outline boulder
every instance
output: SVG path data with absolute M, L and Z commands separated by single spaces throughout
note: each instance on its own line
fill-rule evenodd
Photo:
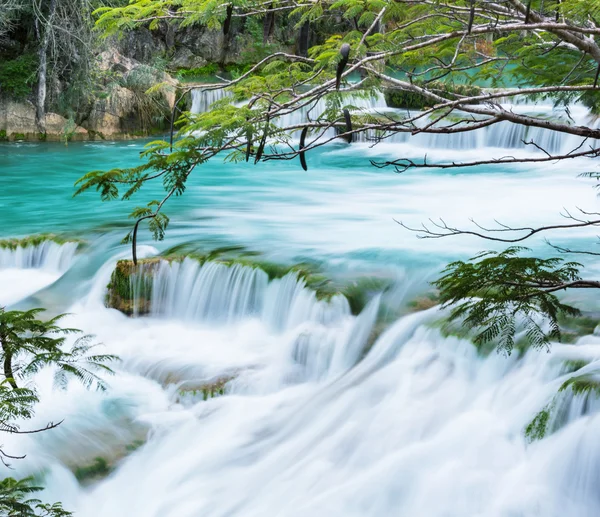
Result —
M 176 52 L 171 61 L 171 67 L 178 69 L 193 69 L 200 68 L 204 66 L 208 63 L 204 58 L 195 54 L 188 48 L 182 47 Z
M 46 135 L 40 135 L 35 118 L 35 106 L 29 101 L 0 100 L 0 133 L 3 139 L 12 140 L 48 140 L 52 141 L 71 140 L 86 140 L 89 136 L 88 131 L 65 118 L 55 113 L 46 113 Z

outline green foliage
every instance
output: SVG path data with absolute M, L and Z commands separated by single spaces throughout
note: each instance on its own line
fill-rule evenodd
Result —
M 563 365 L 565 373 L 572 373 L 588 365 L 590 361 L 582 360 L 566 360 Z
M 600 396 L 600 381 L 594 375 L 581 375 L 572 377 L 563 383 L 558 392 L 569 390 L 575 395 L 586 395 L 593 394 L 596 396 Z
M 0 94 L 4 94 L 15 99 L 21 99 L 26 97 L 32 93 L 32 88 L 36 80 L 38 62 L 36 54 L 24 54 L 12 60 L 4 60 L 0 59 Z
M 106 477 L 112 470 L 106 459 L 97 456 L 92 464 L 82 467 L 77 467 L 74 472 L 75 476 L 79 482 L 89 481 L 91 479 L 96 479 Z
M 421 110 L 431 105 L 431 101 L 419 93 L 393 88 L 389 88 L 384 91 L 387 106 L 395 108 L 410 109 Z M 463 96 L 476 96 L 481 94 L 481 88 L 474 86 L 462 84 L 454 84 L 438 81 L 429 84 L 427 88 L 438 94 L 450 99 L 457 99 Z M 415 81 L 415 85 L 420 86 L 422 82 Z
M 48 504 L 44 504 L 37 499 L 31 497 L 34 493 L 38 492 L 42 489 L 34 485 L 31 478 L 16 480 L 12 478 L 5 478 L 0 481 L 0 514 L 9 517 L 68 517 L 72 515 L 71 512 L 65 511 L 60 503 Z
M 548 425 L 550 420 L 551 412 L 553 409 L 553 404 L 550 404 L 540 411 L 526 427 L 525 434 L 526 439 L 530 442 L 543 439 L 545 437 L 548 430 Z
M 0 130 L 0 142 L 4 142 L 8 141 L 8 137 L 6 131 L 7 130 Z
M 77 338 L 68 351 L 64 351 L 67 336 L 81 334 L 80 330 L 69 328 L 62 328 L 58 324 L 66 315 L 60 315 L 45 321 L 37 318 L 44 309 L 33 309 L 26 311 L 7 311 L 0 308 L 0 360 L 4 365 L 4 375 L 9 384 L 17 390 L 17 379 L 27 379 L 44 367 L 55 366 L 55 381 L 58 386 L 65 387 L 69 377 L 74 377 L 88 387 L 94 384 L 100 389 L 105 389 L 105 381 L 95 373 L 99 370 L 110 373 L 110 369 L 106 363 L 116 360 L 116 356 L 89 353 L 97 346 L 91 343 L 92 337 L 87 335 Z
M 99 369 L 111 372 L 106 363 L 115 360 L 114 356 L 89 353 L 95 345 L 90 344 L 91 336 L 84 336 L 76 339 L 70 350 L 66 350 L 66 336 L 80 333 L 77 329 L 61 328 L 58 324 L 64 314 L 45 321 L 37 318 L 44 309 L 34 309 L 27 311 L 7 311 L 0 308 L 0 361 L 3 365 L 4 378 L 0 382 L 0 432 L 20 433 L 19 422 L 32 418 L 35 404 L 38 400 L 36 392 L 30 388 L 22 388 L 17 385 L 17 378 L 29 383 L 32 376 L 42 368 L 49 366 L 55 367 L 55 380 L 58 386 L 64 387 L 68 377 L 74 377 L 88 387 L 95 383 L 99 388 L 104 388 L 104 381 L 94 372 Z M 42 489 L 34 485 L 30 478 L 19 480 L 7 477 L 0 481 L 0 515 L 18 517 L 68 517 L 72 514 L 65 510 L 60 503 L 46 504 L 31 496 Z M 6 465 L 5 458 L 18 459 L 0 449 L 1 461 Z M 44 429 L 32 430 L 36 432 L 51 429 L 55 424 L 50 424 Z M 26 432 L 33 432 L 29 428 Z
M 219 70 L 219 66 L 214 63 L 210 63 L 202 67 L 189 69 L 181 69 L 177 71 L 177 76 L 179 80 L 191 80 L 205 78 L 209 77 L 212 78 L 217 74 Z
M 442 277 L 433 283 L 440 290 L 440 299 L 444 307 L 451 307 L 450 319 L 462 319 L 467 327 L 479 330 L 474 340 L 478 346 L 491 341 L 496 342 L 498 349 L 507 354 L 511 353 L 515 344 L 515 337 L 519 324 L 523 326 L 526 339 L 535 348 L 547 347 L 552 339 L 560 340 L 561 332 L 558 320 L 560 315 L 576 315 L 580 312 L 575 308 L 560 302 L 556 295 L 548 289 L 579 279 L 579 264 L 556 258 L 545 259 L 518 256 L 525 248 L 513 247 L 499 253 L 485 252 L 466 262 L 460 261 L 449 264 Z M 544 329 L 544 322 L 549 327 Z

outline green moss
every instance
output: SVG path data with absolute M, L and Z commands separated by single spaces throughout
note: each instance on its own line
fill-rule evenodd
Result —
M 74 472 L 75 476 L 80 483 L 100 479 L 107 476 L 112 470 L 107 461 L 101 457 L 96 457 L 93 463 L 89 465 L 81 467 L 77 467 Z
M 215 63 L 210 63 L 202 67 L 189 69 L 179 69 L 177 72 L 177 78 L 182 81 L 186 81 L 199 79 L 204 78 L 212 78 L 217 74 L 219 70 L 219 66 Z
M 47 134 L 45 133 L 40 133 L 42 132 L 38 133 L 38 140 L 41 141 L 46 141 L 47 139 Z
M 22 133 L 14 133 L 11 135 L 14 141 L 15 139 L 16 141 L 20 140 L 24 140 L 26 139 L 26 135 Z
M 128 454 L 133 452 L 140 448 L 140 447 L 144 445 L 144 440 L 135 440 L 131 443 L 125 446 L 125 450 Z
M 435 292 L 429 292 L 414 299 L 408 302 L 408 308 L 413 312 L 417 312 L 429 309 L 440 304 L 439 295 L 437 291 Z
M 67 238 L 54 234 L 38 234 L 22 238 L 4 239 L 0 241 L 0 249 L 16 250 L 18 248 L 34 247 L 49 241 L 54 242 L 60 245 L 72 242 L 75 243 L 80 243 L 84 242 L 77 239 Z
M 548 431 L 548 426 L 551 414 L 553 408 L 553 404 L 550 404 L 540 411 L 528 425 L 525 429 L 525 436 L 529 442 L 543 439 L 546 435 Z
M 269 261 L 262 259 L 259 254 L 238 246 L 222 247 L 203 254 L 191 242 L 168 248 L 160 257 L 138 260 L 139 268 L 133 267 L 133 262 L 129 260 L 118 261 L 108 286 L 106 305 L 132 316 L 136 306 L 140 315 L 149 312 L 152 294 L 152 284 L 151 277 L 156 266 L 163 260 L 180 262 L 186 259 L 196 260 L 201 266 L 207 262 L 222 264 L 229 267 L 236 265 L 262 270 L 267 274 L 269 281 L 282 278 L 289 274 L 293 274 L 303 281 L 308 289 L 314 291 L 318 300 L 331 300 L 334 296 L 341 295 L 347 298 L 353 315 L 359 314 L 374 294 L 385 290 L 392 283 L 389 279 L 365 277 L 347 282 L 333 280 L 322 273 L 316 264 L 306 263 L 287 265 Z M 138 299 L 134 300 L 131 278 L 134 273 L 140 273 L 140 266 L 147 278 L 142 278 L 136 286 Z
M 150 311 L 150 307 L 152 295 L 152 275 L 154 270 L 161 263 L 161 258 L 140 259 L 136 267 L 131 260 L 120 260 L 118 261 L 107 286 L 106 305 L 108 307 L 114 308 L 128 315 L 133 315 L 137 308 L 138 314 L 146 314 Z M 139 282 L 136 286 L 136 294 L 134 290 L 132 283 L 132 275 L 142 274 Z M 137 299 L 133 296 L 137 294 Z
M 8 141 L 8 137 L 6 131 L 4 130 L 0 130 L 0 142 L 4 142 Z

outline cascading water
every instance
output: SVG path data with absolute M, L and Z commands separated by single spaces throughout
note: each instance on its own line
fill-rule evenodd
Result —
M 9 305 L 28 295 L 33 293 L 52 283 L 68 270 L 73 263 L 78 246 L 77 242 L 69 242 L 61 244 L 51 241 L 44 241 L 39 244 L 0 249 L 0 282 L 4 286 L 0 292 L 0 306 Z
M 46 305 L 49 310 L 71 313 L 63 324 L 94 334 L 100 352 L 119 355 L 106 392 L 89 391 L 73 382 L 64 391 L 52 389 L 52 371 L 41 371 L 35 380 L 41 400 L 30 429 L 65 419 L 57 429 L 30 435 L 3 435 L 3 450 L 28 457 L 12 463 L 11 477 L 38 475 L 45 502 L 60 501 L 78 517 L 263 517 L 271 515 L 373 517 L 404 515 L 424 517 L 596 517 L 600 512 L 599 390 L 595 386 L 600 368 L 600 336 L 583 336 L 571 345 L 553 344 L 550 353 L 531 350 L 520 356 L 483 355 L 467 340 L 444 336 L 435 328 L 441 315 L 437 308 L 400 316 L 385 297 L 374 296 L 359 315 L 352 315 L 343 296 L 321 301 L 295 274 L 273 279 L 257 268 L 191 260 L 160 262 L 150 277 L 137 276 L 131 286 L 136 294 L 151 293 L 147 307 L 138 307 L 139 318 L 105 307 L 105 295 L 117 260 L 130 256 L 130 248 L 117 245 L 124 232 L 103 228 L 104 237 L 86 249 L 62 281 L 53 283 L 73 263 L 72 246 L 2 255 L 0 304 L 34 304 L 28 295 L 47 286 L 47 301 L 59 290 L 68 306 Z M 191 241 L 216 246 L 242 244 L 253 250 L 315 260 L 353 279 L 354 272 L 401 270 L 404 284 L 422 285 L 452 257 L 473 255 L 482 245 L 442 239 L 423 243 L 400 231 L 394 220 L 447 216 L 457 223 L 496 217 L 503 222 L 535 225 L 552 219 L 558 205 L 595 207 L 596 192 L 561 165 L 517 169 L 519 174 L 502 174 L 485 167 L 452 177 L 443 173 L 394 175 L 368 169 L 365 145 L 313 151 L 321 165 L 301 174 L 299 164 L 266 162 L 257 168 L 215 162 L 191 178 L 187 194 L 173 204 L 169 246 Z M 48 175 L 23 175 L 20 162 L 3 186 L 24 179 L 63 185 L 72 181 L 72 172 L 82 161 L 83 143 L 68 146 L 33 145 L 28 152 L 43 148 L 32 172 L 47 167 Z M 505 125 L 476 132 L 460 145 L 501 147 L 540 137 Z M 47 194 L 53 224 L 67 229 L 73 218 L 73 206 Z M 143 144 L 96 144 L 106 156 L 113 152 L 116 167 L 125 154 L 135 163 Z M 82 222 L 92 239 L 109 211 L 87 199 L 93 208 Z M 23 214 L 12 215 L 11 228 L 42 224 L 29 216 L 39 200 L 23 197 Z M 580 250 L 591 234 L 571 232 L 571 248 Z M 156 256 L 160 250 L 140 245 L 139 257 Z M 532 440 L 525 431 L 534 421 L 542 431 Z M 59 153 L 61 167 L 48 167 L 50 153 Z M 573 170 L 589 171 L 589 162 L 573 160 Z M 592 389 L 577 390 L 577 378 Z M 424 145 L 433 145 L 429 137 L 419 135 Z M 518 104 L 524 112 L 535 107 Z
M 63 244 L 59 244 L 52 241 L 45 241 L 37 245 L 18 246 L 13 249 L 9 248 L 0 249 L 0 269 L 12 268 L 21 269 L 42 269 L 59 273 L 65 272 L 71 265 L 78 247 L 78 243 L 74 242 L 67 242 Z
M 516 149 L 526 149 L 537 153 L 537 148 L 525 142 L 533 142 L 538 146 L 550 153 L 567 153 L 582 143 L 582 138 L 560 134 L 544 128 L 528 127 L 507 122 L 502 122 L 474 132 L 466 132 L 447 135 L 443 134 L 405 133 L 397 133 L 386 137 L 385 141 L 391 143 L 410 143 L 411 146 L 424 149 L 442 149 L 473 150 L 485 148 Z M 556 118 L 568 124 L 585 124 L 594 126 L 596 122 L 589 120 L 589 111 L 584 107 L 577 104 L 571 107 L 567 115 L 564 109 L 556 108 L 551 105 L 538 104 L 526 98 L 516 98 L 497 99 L 504 109 L 521 113 L 534 113 Z M 388 108 L 383 94 L 378 92 L 369 97 L 347 94 L 346 102 L 356 108 L 357 112 L 374 113 L 396 112 L 405 116 L 406 110 L 395 110 Z M 322 98 L 293 112 L 277 118 L 275 123 L 282 127 L 298 125 L 310 119 L 315 120 L 326 110 L 326 102 Z M 213 90 L 193 89 L 192 94 L 192 112 L 199 113 L 207 111 L 211 104 L 228 95 L 222 90 Z M 356 135 L 357 141 L 372 142 L 379 137 L 375 134 Z M 417 124 L 424 126 L 431 122 L 431 118 L 425 118 Z M 326 137 L 336 136 L 333 129 L 327 132 Z
M 222 89 L 210 89 L 196 88 L 191 90 L 192 102 L 191 113 L 203 113 L 207 111 L 213 103 L 228 96 L 228 92 Z

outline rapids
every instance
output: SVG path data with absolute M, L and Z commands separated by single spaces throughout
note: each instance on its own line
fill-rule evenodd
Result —
M 584 362 L 583 373 L 594 373 L 600 365 L 600 336 L 584 336 L 572 345 L 554 344 L 550 352 L 530 350 L 523 357 L 479 354 L 469 340 L 442 336 L 435 324 L 441 316 L 438 308 L 407 314 L 405 303 L 428 289 L 427 283 L 448 260 L 473 254 L 486 246 L 474 239 L 419 240 L 396 224 L 394 218 L 415 226 L 431 217 L 466 226 L 471 216 L 483 224 L 536 224 L 560 221 L 560 207 L 592 209 L 598 204 L 592 184 L 576 174 L 591 169 L 588 161 L 530 167 L 481 168 L 451 172 L 410 171 L 402 175 L 370 168 L 368 160 L 403 156 L 475 158 L 490 154 L 490 145 L 519 152 L 508 129 L 498 128 L 496 135 L 476 135 L 476 141 L 450 150 L 431 141 L 336 144 L 308 155 L 309 169 L 305 174 L 297 163 L 213 164 L 198 171 L 185 195 L 167 207 L 172 220 L 165 243 L 143 242 L 138 253 L 148 258 L 175 245 L 191 242 L 205 250 L 236 245 L 287 264 L 311 261 L 336 278 L 351 279 L 366 275 L 393 279 L 393 288 L 372 298 L 359 315 L 353 315 L 344 296 L 321 299 L 294 273 L 272 280 L 262 269 L 190 260 L 160 263 L 153 277 L 149 314 L 131 318 L 105 306 L 106 288 L 117 260 L 129 257 L 129 248 L 120 244 L 129 204 L 100 204 L 93 194 L 71 200 L 73 182 L 89 169 L 136 164 L 144 143 L 30 144 L 0 145 L 0 216 L 4 222 L 1 238 L 47 232 L 71 234 L 86 241 L 87 245 L 44 243 L 35 247 L 0 250 L 0 304 L 12 307 L 46 306 L 51 313 L 68 312 L 65 324 L 95 335 L 102 351 L 119 355 L 107 392 L 87 391 L 73 381 L 63 392 L 52 387 L 52 372 L 42 371 L 36 379 L 41 401 L 32 426 L 65 419 L 57 429 L 36 435 L 3 436 L 3 449 L 26 455 L 7 476 L 35 475 L 46 487 L 43 500 L 59 500 L 78 517 L 268 517 L 384 517 L 596 517 L 600 511 L 599 405 L 593 394 L 556 393 L 575 373 L 565 366 L 570 361 Z M 531 441 L 524 431 L 540 411 L 556 403 L 562 412 L 543 439 Z M 582 245 L 595 234 L 583 230 L 553 237 L 561 244 Z M 196 91 L 195 107 L 213 102 Z M 537 251 L 548 252 L 541 238 L 531 244 Z M 146 279 L 137 276 L 131 284 L 135 292 Z M 547 109 L 519 104 L 517 110 Z M 150 189 L 144 203 L 161 191 Z M 586 308 L 595 308 L 593 301 L 581 299 Z M 381 109 L 376 98 L 368 109 Z M 567 139 L 551 145 L 568 147 Z M 590 259 L 590 272 L 600 271 Z

